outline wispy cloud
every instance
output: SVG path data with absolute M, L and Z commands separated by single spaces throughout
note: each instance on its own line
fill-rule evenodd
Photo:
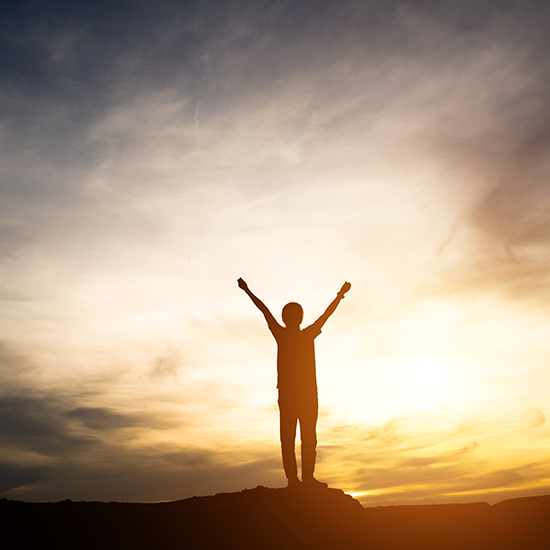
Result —
M 475 498 L 493 501 L 501 496 L 502 491 L 521 492 L 537 486 L 547 487 L 547 474 L 544 462 L 548 447 L 538 460 L 533 460 L 532 445 L 546 438 L 547 430 L 539 410 L 509 410 L 499 415 L 464 418 L 456 425 L 456 412 L 442 410 L 435 413 L 395 419 L 390 424 L 369 429 L 359 425 L 335 426 L 329 429 L 337 434 L 327 440 L 339 441 L 337 445 L 321 446 L 321 471 L 335 479 L 336 483 L 359 495 L 364 504 L 400 503 L 406 494 L 408 500 L 416 502 L 470 501 Z M 523 441 L 523 445 L 512 450 L 508 441 Z

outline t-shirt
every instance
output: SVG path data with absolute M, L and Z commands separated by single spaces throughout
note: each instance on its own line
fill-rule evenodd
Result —
M 316 397 L 317 391 L 314 340 L 321 332 L 320 323 L 315 323 L 302 330 L 298 329 L 289 329 L 278 324 L 268 323 L 269 328 L 276 340 L 278 346 L 277 357 L 278 387 L 280 396 L 295 397 L 301 399 L 305 399 L 309 397 Z

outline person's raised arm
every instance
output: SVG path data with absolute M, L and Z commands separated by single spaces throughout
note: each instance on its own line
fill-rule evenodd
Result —
M 256 306 L 261 311 L 265 318 L 270 328 L 273 326 L 278 324 L 274 317 L 271 313 L 265 304 L 256 296 L 250 290 L 246 282 L 241 278 L 237 280 L 239 288 L 240 288 L 249 296 L 252 301 Z
M 330 304 L 325 311 L 317 320 L 314 324 L 318 326 L 319 330 L 323 326 L 328 319 L 334 312 L 341 301 L 344 297 L 346 293 L 350 290 L 351 286 L 350 282 L 345 282 L 338 293 L 336 297 Z

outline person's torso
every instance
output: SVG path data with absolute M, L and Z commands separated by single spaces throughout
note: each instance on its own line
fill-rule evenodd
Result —
M 317 392 L 314 339 L 317 334 L 310 330 L 291 330 L 285 327 L 277 336 L 278 350 L 277 354 L 278 388 L 280 393 L 291 394 L 297 397 L 310 395 Z

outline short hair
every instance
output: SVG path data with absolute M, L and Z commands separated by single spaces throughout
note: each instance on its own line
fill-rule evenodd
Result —
M 285 305 L 282 311 L 282 318 L 286 326 L 295 325 L 299 326 L 302 322 L 304 313 L 301 305 L 294 302 L 292 302 Z

